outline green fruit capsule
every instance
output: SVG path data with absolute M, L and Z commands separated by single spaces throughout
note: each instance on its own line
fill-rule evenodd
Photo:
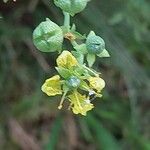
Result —
M 56 24 L 49 19 L 47 17 L 46 21 L 40 23 L 36 28 L 33 33 L 33 40 L 34 44 L 37 48 L 39 50 L 43 52 L 50 52 L 61 51 L 62 47 L 63 39 L 63 33 L 61 28 Z
M 73 89 L 71 88 L 75 88 L 79 87 L 80 83 L 80 79 L 79 78 L 75 76 L 71 76 L 70 78 L 66 80 L 66 84 L 69 88 Z
M 94 32 L 92 31 L 91 31 L 87 38 L 86 42 L 86 46 L 87 50 L 90 54 L 100 54 L 105 48 L 105 43 L 103 39 L 99 36 L 96 36 Z
M 63 11 L 67 12 L 71 15 L 73 16 L 78 13 L 85 9 L 86 6 L 88 1 L 90 0 L 54 0 L 54 2 L 56 6 L 61 8 Z

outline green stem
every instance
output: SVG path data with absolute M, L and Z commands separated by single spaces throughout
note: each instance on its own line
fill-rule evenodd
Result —
M 83 66 L 84 68 L 90 72 L 97 77 L 99 76 L 99 75 L 89 68 L 84 65 Z
M 77 42 L 74 40 L 72 41 L 71 42 L 72 46 L 74 47 L 78 46 Z
M 63 12 L 64 16 L 64 25 L 67 29 L 68 33 L 70 30 L 70 14 L 66 12 Z

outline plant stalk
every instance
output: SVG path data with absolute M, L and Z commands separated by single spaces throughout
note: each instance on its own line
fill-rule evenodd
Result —
M 64 25 L 67 29 L 68 33 L 70 30 L 70 14 L 66 12 L 63 11 L 64 17 Z

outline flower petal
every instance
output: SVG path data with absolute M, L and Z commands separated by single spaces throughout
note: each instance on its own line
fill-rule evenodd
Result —
M 73 106 L 75 107 L 72 107 L 72 110 L 74 114 L 80 114 L 86 116 L 88 111 L 89 111 L 94 108 L 93 104 L 89 103 L 91 104 L 84 104 L 81 110 L 81 108 L 80 108 L 76 105 Z
M 90 87 L 96 90 L 98 91 L 96 92 L 101 92 L 101 91 L 105 86 L 105 82 L 102 78 L 98 77 L 90 77 L 88 80 L 90 84 Z
M 70 95 L 69 94 L 69 98 L 71 102 L 72 106 L 72 110 L 74 114 L 80 114 L 86 116 L 87 112 L 92 109 L 94 108 L 93 104 L 91 104 L 89 100 L 88 101 L 85 95 L 82 95 L 76 91 Z
M 42 85 L 41 90 L 49 96 L 54 96 L 58 94 L 62 94 L 61 85 L 60 80 L 60 76 L 58 75 L 56 75 L 46 80 L 44 84 Z
M 71 68 L 69 67 L 77 66 L 78 63 L 75 57 L 68 51 L 64 51 L 60 54 L 62 55 L 59 55 L 56 61 L 57 61 L 57 63 L 58 67 Z

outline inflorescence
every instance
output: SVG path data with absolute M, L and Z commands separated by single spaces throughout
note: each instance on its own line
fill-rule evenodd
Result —
M 46 80 L 44 84 L 42 85 L 41 89 L 46 95 L 51 96 L 62 95 L 58 109 L 62 109 L 64 100 L 68 100 L 70 103 L 68 109 L 72 110 L 74 114 L 81 114 L 85 116 L 88 111 L 94 108 L 94 105 L 90 102 L 97 97 L 103 97 L 101 92 L 105 85 L 105 81 L 100 77 L 100 73 L 91 68 L 96 60 L 96 56 L 101 57 L 109 57 L 109 54 L 105 48 L 105 43 L 103 39 L 99 36 L 98 36 L 91 30 L 88 36 L 82 35 L 76 31 L 76 27 L 74 23 L 71 27 L 70 24 L 70 16 L 73 16 L 78 13 L 82 11 L 86 6 L 89 0 L 53 0 L 56 6 L 62 9 L 64 16 L 64 25 L 60 26 L 53 22 L 48 18 L 37 26 L 33 33 L 33 38 L 34 44 L 37 48 L 39 50 L 43 52 L 54 52 L 58 51 L 59 55 L 56 61 L 57 64 L 56 69 L 58 74 Z M 69 51 L 67 50 L 63 50 L 62 47 L 64 39 L 69 40 L 73 47 L 73 50 Z M 85 58 L 88 65 L 88 67 L 85 62 Z

